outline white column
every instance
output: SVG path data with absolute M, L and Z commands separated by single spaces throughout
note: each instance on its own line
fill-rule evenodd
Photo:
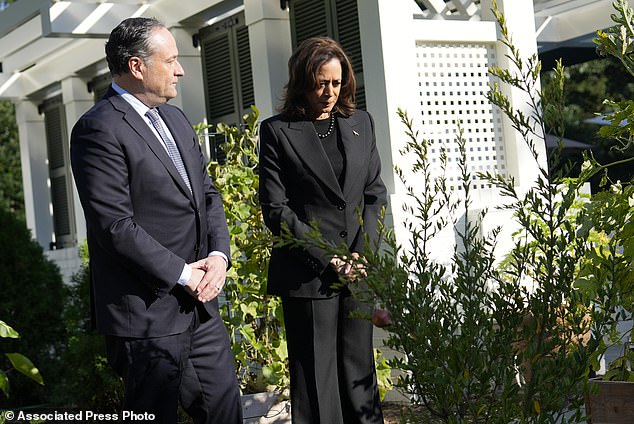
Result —
M 87 85 L 83 80 L 77 77 L 69 77 L 61 81 L 62 93 L 62 97 L 64 106 L 68 139 L 65 146 L 70 150 L 70 135 L 73 127 L 77 121 L 94 103 L 94 99 L 92 94 L 88 92 Z M 72 213 L 70 217 L 74 222 L 77 243 L 81 243 L 86 237 L 86 227 L 85 220 L 80 202 L 70 167 L 70 152 L 67 152 L 67 165 L 69 168 L 69 183 L 72 188 L 72 196 L 69 200 Z
M 388 189 L 389 203 L 387 214 L 387 222 L 394 225 L 398 241 L 404 244 L 410 235 L 402 225 L 402 205 L 407 192 L 394 172 L 394 165 L 399 164 L 405 171 L 410 168 L 399 151 L 407 140 L 405 128 L 397 114 L 399 108 L 408 111 L 410 118 L 417 119 L 421 107 L 415 103 L 418 96 L 414 95 L 417 89 L 416 74 L 416 48 L 412 19 L 416 2 L 385 0 L 357 0 L 358 7 L 367 109 L 375 117 L 377 143 L 382 162 L 382 177 Z
M 261 121 L 277 113 L 277 109 L 284 85 L 288 78 L 287 62 L 292 52 L 289 16 L 287 11 L 281 10 L 279 2 L 273 1 L 251 0 L 244 0 L 246 25 L 248 26 L 253 75 L 255 103 L 259 110 Z
M 538 164 L 546 168 L 546 152 L 545 143 L 539 138 L 532 139 L 539 154 L 539 164 L 534 161 L 531 154 L 527 143 L 518 132 L 513 129 L 509 120 L 505 116 L 504 121 L 504 133 L 507 165 L 509 174 L 514 176 L 520 193 L 526 191 L 534 182 L 538 173 Z M 534 20 L 534 9 L 532 0 L 497 0 L 498 8 L 503 14 L 514 46 L 519 50 L 524 64 L 526 65 L 529 57 L 537 54 L 537 44 Z M 522 111 L 527 117 L 534 112 L 528 105 L 529 96 L 525 93 L 516 88 L 502 87 L 503 91 L 508 97 L 514 109 Z M 510 49 L 498 41 L 496 48 L 496 54 L 499 67 L 508 69 L 514 72 L 516 69 L 507 56 L 511 54 Z M 481 7 L 483 20 L 494 20 L 492 12 L 492 0 L 482 0 Z M 539 84 L 535 87 L 535 91 L 540 89 Z
M 38 113 L 37 104 L 29 101 L 15 101 L 16 117 L 19 133 L 21 162 L 24 192 L 26 223 L 32 234 L 44 250 L 48 250 L 53 239 L 53 229 L 46 138 L 44 116 Z
M 179 79 L 177 88 L 178 94 L 176 98 L 170 100 L 170 104 L 180 107 L 193 125 L 201 122 L 206 119 L 205 94 L 203 79 L 203 71 L 200 52 L 199 48 L 193 47 L 192 34 L 183 28 L 174 27 L 169 30 L 175 38 L 179 52 L 179 61 L 183 68 L 185 73 L 183 77 Z

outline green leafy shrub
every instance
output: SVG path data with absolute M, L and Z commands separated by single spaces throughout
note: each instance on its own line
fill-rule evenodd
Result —
M 224 163 L 209 162 L 209 171 L 217 187 L 222 194 L 231 237 L 231 260 L 233 265 L 228 274 L 224 293 L 226 302 L 222 303 L 221 310 L 231 338 L 239 381 L 243 390 L 248 393 L 271 389 L 281 391 L 288 386 L 289 378 L 288 374 L 286 340 L 284 331 L 281 301 L 278 296 L 271 296 L 266 293 L 267 282 L 266 275 L 270 253 L 271 234 L 265 226 L 258 198 L 259 177 L 257 172 L 258 160 L 258 110 L 252 106 L 253 112 L 245 116 L 241 126 L 218 124 L 216 131 L 226 137 L 226 142 L 221 145 L 225 154 Z M 200 134 L 205 129 L 205 125 L 199 125 L 195 127 Z
M 11 212 L 1 209 L 0 214 L 0 241 L 0 275 L 2 275 L 2 295 L 0 299 L 0 308 L 3 320 L 20 330 L 20 338 L 0 338 L 0 352 L 20 352 L 34 362 L 39 368 L 46 386 L 36 386 L 27 378 L 19 373 L 11 377 L 11 396 L 8 403 L 11 407 L 47 403 L 49 399 L 48 385 L 57 380 L 61 371 L 59 359 L 66 343 L 66 336 L 62 318 L 63 292 L 63 282 L 57 266 L 46 258 L 41 247 L 32 237 L 24 222 L 19 219 Z M 8 357 L 0 357 L 0 369 L 7 370 L 13 368 Z
M 96 333 L 92 327 L 90 304 L 90 277 L 88 263 L 89 259 L 87 245 L 85 241 L 80 248 L 80 255 L 82 262 L 80 270 L 74 274 L 70 283 L 65 288 L 65 299 L 63 313 L 68 339 L 68 343 L 61 359 L 64 368 L 64 372 L 53 388 L 52 403 L 69 408 L 84 410 L 100 411 L 106 413 L 110 413 L 119 409 L 123 398 L 123 383 L 109 365 L 106 357 L 104 339 L 103 335 Z
M 391 312 L 393 325 L 389 327 L 386 345 L 403 354 L 389 362 L 393 368 L 401 370 L 395 385 L 416 405 L 423 408 L 426 415 L 409 418 L 414 422 L 420 419 L 448 422 L 490 422 L 507 423 L 521 415 L 520 388 L 516 381 L 519 373 L 520 353 L 518 341 L 522 339 L 522 324 L 527 314 L 518 287 L 499 283 L 502 277 L 494 264 L 494 249 L 496 245 L 497 231 L 485 236 L 482 230 L 483 213 L 474 212 L 471 195 L 471 176 L 466 167 L 465 144 L 459 132 L 456 140 L 463 155 L 458 164 L 462 172 L 460 201 L 452 195 L 444 177 L 432 178 L 428 157 L 429 143 L 425 140 L 419 140 L 406 114 L 400 111 L 409 140 L 401 152 L 414 160 L 413 172 L 407 176 L 403 170 L 397 169 L 410 199 L 404 207 L 406 219 L 405 226 L 412 239 L 407 246 L 399 246 L 392 231 L 386 231 L 383 251 L 370 245 L 364 252 L 367 263 L 368 301 L 374 301 Z M 458 242 L 452 256 L 441 262 L 430 253 L 434 238 L 446 228 L 452 228 Z M 447 158 L 443 155 L 440 167 L 445 170 Z M 417 181 L 417 188 L 407 182 Z
M 0 102 L 0 207 L 14 213 L 19 219 L 24 219 L 24 202 L 19 145 L 18 129 L 15 117 L 15 107 L 10 101 L 2 100 Z
M 631 321 L 634 317 L 634 271 L 631 266 L 634 262 L 634 187 L 633 183 L 623 184 L 617 182 L 610 185 L 609 189 L 596 194 L 585 204 L 583 213 L 578 220 L 581 225 L 579 232 L 592 241 L 592 248 L 582 260 L 579 276 L 575 284 L 576 288 L 588 297 L 588 301 L 592 305 L 593 331 L 593 342 L 599 347 L 594 354 L 594 369 L 599 369 L 598 361 L 610 346 L 617 345 L 622 346 L 622 353 L 607 365 L 607 371 L 602 377 L 607 380 L 634 381 L 634 352 L 630 347 L 634 345 Z M 619 322 L 631 322 L 626 326 L 620 326 Z
M 607 364 L 607 371 L 602 378 L 610 380 L 634 381 L 633 367 L 634 363 L 634 334 L 631 329 L 634 316 L 634 222 L 634 181 L 613 181 L 604 173 L 601 184 L 604 190 L 593 196 L 585 206 L 579 221 L 581 228 L 580 233 L 592 240 L 591 250 L 581 263 L 581 271 L 576 286 L 585 295 L 592 306 L 593 330 L 593 342 L 599 346 L 594 358 L 595 368 L 598 368 L 598 359 L 613 345 L 622 346 L 622 353 L 612 362 Z M 617 0 L 613 4 L 616 13 L 611 16 L 615 26 L 604 31 L 599 29 L 595 41 L 601 54 L 610 55 L 620 60 L 630 75 L 634 77 L 634 62 L 631 57 L 634 50 L 634 11 L 625 0 Z M 615 102 L 606 99 L 605 103 L 613 109 L 606 117 L 610 124 L 600 129 L 600 136 L 617 142 L 617 149 L 624 153 L 624 158 L 613 163 L 630 166 L 634 159 L 634 103 L 631 99 Z M 628 322 L 621 327 L 620 322 Z M 601 171 L 606 167 L 597 167 Z
M 30 379 L 41 385 L 45 384 L 39 371 L 27 357 L 19 353 L 11 352 L 13 353 L 5 353 L 5 355 L 9 360 L 13 369 L 21 373 Z M 15 339 L 19 338 L 19 333 L 4 322 L 0 320 L 0 338 L 11 338 Z M 8 399 L 10 395 L 10 384 L 6 371 L 0 370 L 0 389 Z

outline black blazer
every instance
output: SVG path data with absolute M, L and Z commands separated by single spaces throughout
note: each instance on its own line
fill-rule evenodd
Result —
M 302 239 L 310 229 L 310 221 L 316 221 L 325 239 L 335 244 L 345 242 L 351 252 L 362 252 L 364 247 L 364 231 L 374 243 L 378 240 L 378 226 L 380 211 L 386 204 L 386 189 L 380 177 L 381 167 L 377 150 L 373 119 L 367 112 L 356 110 L 349 118 L 337 116 L 338 129 L 344 148 L 346 160 L 344 186 L 342 190 L 311 121 L 290 121 L 279 115 L 268 119 L 261 124 L 260 135 L 260 183 L 259 192 L 265 223 L 276 236 L 280 234 L 282 223 L 287 225 L 294 236 Z M 336 294 L 330 286 L 337 280 L 329 265 L 330 258 L 322 249 L 310 247 L 300 249 L 274 246 L 268 270 L 268 293 L 282 296 L 312 298 L 330 297 Z M 363 229 L 359 221 L 359 212 L 363 219 Z
M 71 133 L 71 162 L 77 188 L 86 219 L 94 309 L 97 329 L 103 333 L 125 337 L 154 337 L 181 333 L 191 322 L 196 301 L 177 282 L 184 265 L 204 257 L 212 250 L 222 251 L 230 258 L 229 237 L 221 196 L 210 180 L 196 134 L 180 108 L 165 104 L 157 108 L 174 137 L 190 179 L 193 195 L 189 191 L 162 145 L 140 115 L 111 88 L 106 95 L 78 120 Z M 217 314 L 218 306 L 216 300 L 204 304 L 208 311 Z

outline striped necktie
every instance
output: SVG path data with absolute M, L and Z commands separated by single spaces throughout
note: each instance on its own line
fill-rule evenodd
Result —
M 149 109 L 146 114 L 163 141 L 167 151 L 175 166 L 191 193 L 192 191 L 188 176 L 181 156 L 175 142 L 168 135 L 163 125 L 158 112 L 156 109 Z

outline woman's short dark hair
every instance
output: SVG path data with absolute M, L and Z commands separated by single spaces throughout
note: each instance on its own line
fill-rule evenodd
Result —
M 153 30 L 157 28 L 164 28 L 163 24 L 155 18 L 136 17 L 123 20 L 118 26 L 113 29 L 105 46 L 106 58 L 111 75 L 118 75 L 129 72 L 128 62 L 131 57 L 138 57 L 146 61 L 153 53 L 150 41 Z
M 356 81 L 350 61 L 339 44 L 333 39 L 326 37 L 313 37 L 305 40 L 298 46 L 291 56 L 288 63 L 289 80 L 285 86 L 282 100 L 283 104 L 280 110 L 282 114 L 292 119 L 304 119 L 310 117 L 311 111 L 306 99 L 306 94 L 319 86 L 318 73 L 323 65 L 333 59 L 338 59 L 342 68 L 342 83 L 338 100 L 334 108 L 336 112 L 348 117 L 353 113 L 355 106 Z

